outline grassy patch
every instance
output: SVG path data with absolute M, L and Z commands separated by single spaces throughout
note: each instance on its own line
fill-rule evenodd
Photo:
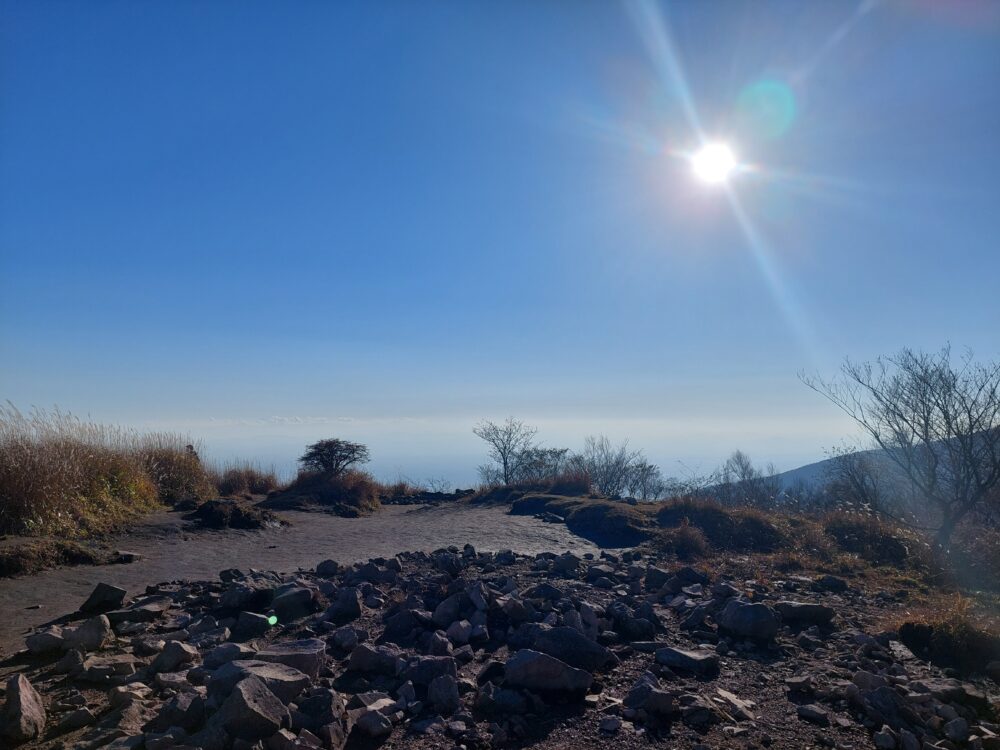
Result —
M 718 549 L 736 551 L 771 552 L 789 546 L 787 538 L 769 516 L 757 510 L 746 508 L 728 508 L 712 501 L 689 498 L 678 498 L 657 505 L 656 520 L 661 527 L 676 529 L 683 526 L 689 526 L 699 530 L 709 544 Z
M 37 573 L 42 570 L 63 565 L 101 565 L 114 563 L 118 557 L 110 550 L 86 546 L 80 543 L 61 540 L 44 540 L 19 545 L 0 550 L 0 578 Z
M 906 534 L 900 529 L 871 514 L 842 512 L 835 512 L 824 516 L 821 523 L 826 534 L 833 539 L 840 550 L 856 555 L 873 564 L 903 565 L 913 556 L 915 547 L 919 546 L 919 540 Z
M 273 468 L 265 469 L 252 461 L 235 461 L 226 464 L 220 468 L 215 468 L 210 472 L 213 483 L 221 496 L 228 497 L 247 495 L 265 495 L 280 488 L 281 484 Z
M 162 503 L 172 504 L 189 498 L 205 499 L 216 494 L 194 447 L 183 436 L 167 433 L 144 434 L 122 428 L 86 422 L 65 413 L 36 410 L 25 416 L 10 405 L 0 408 L 0 532 L 81 536 L 112 531 Z
M 376 512 L 380 508 L 378 483 L 366 472 L 351 469 L 336 477 L 318 472 L 303 472 L 285 489 L 272 494 L 260 507 L 271 509 L 299 510 L 320 509 L 336 513 L 345 517 L 358 517 Z

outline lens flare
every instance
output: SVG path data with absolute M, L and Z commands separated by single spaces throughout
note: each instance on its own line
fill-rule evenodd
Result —
M 737 110 L 744 129 L 762 138 L 773 139 L 784 135 L 791 127 L 796 117 L 797 109 L 795 95 L 789 86 L 780 80 L 772 79 L 761 79 L 750 84 L 741 91 L 737 101 Z
M 270 615 L 267 619 L 268 625 L 273 627 L 273 626 L 277 625 L 278 621 L 278 617 L 275 615 Z
M 737 160 L 730 147 L 724 143 L 708 143 L 703 146 L 690 157 L 693 174 L 701 181 L 710 184 L 721 184 L 726 183 L 737 166 Z

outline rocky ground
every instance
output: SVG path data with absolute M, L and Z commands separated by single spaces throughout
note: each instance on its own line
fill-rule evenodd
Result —
M 957 679 L 918 659 L 880 623 L 904 606 L 905 592 L 862 590 L 830 574 L 761 581 L 726 578 L 629 550 L 620 554 L 480 553 L 468 546 L 342 565 L 329 560 L 292 575 L 229 568 L 212 581 L 157 584 L 129 601 L 124 589 L 100 584 L 67 620 L 27 636 L 26 648 L 8 661 L 18 669 L 6 684 L 0 727 L 7 743 L 33 748 L 188 748 L 494 747 L 837 748 L 1000 748 L 996 664 L 985 669 L 993 678 Z

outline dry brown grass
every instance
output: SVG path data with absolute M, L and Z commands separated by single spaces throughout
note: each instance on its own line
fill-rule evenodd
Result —
M 163 502 L 172 503 L 192 497 L 202 499 L 215 493 L 200 461 L 185 437 L 169 433 L 140 433 L 124 428 L 87 422 L 58 410 L 35 410 L 25 416 L 10 404 L 0 407 L 0 532 L 76 535 L 108 532 Z
M 938 593 L 921 606 L 890 623 L 899 634 L 901 641 L 916 654 L 941 666 L 957 668 L 964 673 L 976 672 L 990 662 L 1000 660 L 1000 616 L 994 606 L 957 593 L 947 594 Z
M 224 497 L 247 495 L 265 495 L 280 488 L 281 484 L 274 467 L 264 468 L 258 463 L 247 460 L 235 460 L 213 468 L 209 471 L 210 477 L 219 494 Z
M 683 525 L 689 525 L 700 530 L 708 543 L 719 549 L 738 551 L 772 552 L 789 546 L 789 540 L 776 523 L 777 514 L 767 514 L 758 510 L 742 507 L 727 507 L 711 500 L 682 497 L 656 504 L 656 518 L 659 525 L 665 528 L 677 528 Z
M 342 516 L 354 517 L 374 513 L 380 508 L 379 494 L 380 486 L 369 473 L 358 470 L 348 470 L 337 476 L 319 472 L 300 472 L 296 479 L 284 490 L 272 494 L 261 506 L 272 509 L 305 509 L 312 507 L 330 510 Z

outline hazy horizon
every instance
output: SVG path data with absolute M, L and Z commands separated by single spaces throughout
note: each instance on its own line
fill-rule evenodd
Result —
M 57 4 L 11 0 L 0 5 L 0 361 L 0 397 L 21 409 L 58 407 L 103 422 L 189 433 L 219 460 L 241 455 L 288 470 L 307 442 L 332 435 L 369 444 L 374 474 L 471 483 L 486 451 L 471 431 L 478 420 L 515 416 L 537 426 L 546 445 L 578 448 L 587 434 L 626 439 L 670 475 L 712 470 L 737 448 L 784 471 L 814 461 L 855 433 L 848 419 L 798 381 L 799 371 L 832 376 L 844 357 L 866 360 L 907 347 L 935 351 L 948 342 L 989 361 L 1000 355 L 998 182 L 1000 153 L 1000 4 L 908 1 L 679 3 L 303 3 L 292 13 L 284 3 Z M 725 159 L 702 169 L 697 157 L 708 145 L 725 146 Z

